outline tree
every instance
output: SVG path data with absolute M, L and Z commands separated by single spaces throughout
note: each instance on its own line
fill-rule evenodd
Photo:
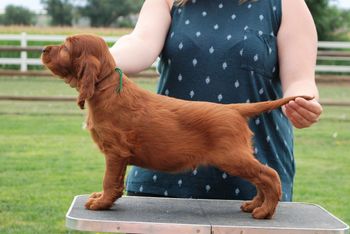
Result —
M 81 14 L 89 18 L 92 26 L 97 27 L 107 27 L 116 22 L 118 18 L 123 16 L 127 16 L 133 13 L 137 13 L 140 9 L 142 1 L 138 0 L 87 0 L 85 6 L 80 8 Z
M 336 33 L 342 31 L 341 28 L 346 28 L 349 23 L 346 18 L 350 18 L 345 10 L 341 10 L 334 6 L 329 6 L 329 0 L 305 0 L 308 6 L 314 19 L 318 33 L 318 40 L 328 40 L 337 39 L 341 38 L 341 34 Z
M 5 9 L 5 13 L 3 17 L 2 18 L 2 23 L 6 25 L 31 25 L 35 23 L 34 20 L 34 18 L 35 14 L 28 9 L 20 6 L 8 5 Z
M 72 25 L 73 15 L 73 6 L 70 2 L 69 0 L 41 0 L 41 2 L 46 10 L 49 16 L 51 16 L 51 25 L 58 26 L 56 25 L 63 26 L 70 26 Z

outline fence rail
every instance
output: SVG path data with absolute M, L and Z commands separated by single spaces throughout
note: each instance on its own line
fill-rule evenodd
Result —
M 23 51 L 27 52 L 34 51 L 38 52 L 42 51 L 43 47 L 44 46 L 29 46 L 25 47 L 19 46 L 1 46 L 0 48 L 0 52 L 6 51 L 15 52 L 19 52 L 17 51 L 21 52 Z
M 42 101 L 47 102 L 45 101 L 54 102 L 71 102 L 76 100 L 76 98 L 72 97 L 63 97 L 45 96 L 18 96 L 0 95 L 0 100 L 15 101 Z

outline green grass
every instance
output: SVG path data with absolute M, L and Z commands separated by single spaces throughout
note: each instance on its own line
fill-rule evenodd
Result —
M 330 211 L 343 219 L 345 222 L 350 223 L 350 206 L 349 202 L 350 194 L 350 157 L 350 120 L 321 119 L 320 123 L 309 129 L 299 130 L 295 131 L 295 151 L 297 170 L 295 184 L 295 195 L 294 200 L 306 202 L 317 203 L 323 206 Z M 326 107 L 325 111 L 329 112 L 332 110 Z M 350 113 L 349 107 L 346 113 Z
M 16 102 L 0 101 L 0 233 L 67 233 L 65 226 L 65 215 L 74 196 L 78 194 L 85 194 L 95 191 L 100 191 L 104 168 L 104 161 L 101 154 L 93 143 L 87 131 L 82 129 L 85 114 L 73 103 Z M 319 204 L 347 223 L 350 223 L 350 152 L 350 107 L 325 107 L 324 115 L 318 124 L 308 129 L 295 131 L 295 155 L 297 163 L 297 173 L 295 184 L 294 200 Z M 68 88 L 60 79 L 36 78 L 0 78 L 0 95 L 14 95 L 69 96 L 76 95 L 76 90 Z M 326 99 L 341 100 L 348 100 L 350 96 L 350 87 L 342 87 L 322 85 L 320 89 L 321 96 Z M 140 85 L 154 91 L 156 81 L 138 80 Z
M 65 231 L 64 224 L 64 216 L 74 195 L 81 193 L 88 193 L 94 190 L 99 191 L 103 172 L 103 159 L 92 142 L 87 132 L 82 129 L 83 118 L 79 116 L 28 116 L 0 115 L 0 127 L 1 131 L 0 140 L 0 171 L 1 185 L 0 208 L 0 233 L 61 233 Z

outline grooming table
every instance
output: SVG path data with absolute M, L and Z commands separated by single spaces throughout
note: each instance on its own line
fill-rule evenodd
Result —
M 281 234 L 293 233 L 302 234 L 338 234 L 349 233 L 349 226 L 319 206 L 311 204 L 283 202 L 279 203 L 275 216 L 270 220 L 256 220 L 251 217 L 251 214 L 242 212 L 240 210 L 241 201 L 223 200 L 207 200 L 164 198 L 138 197 L 121 197 L 110 210 L 104 211 L 90 211 L 83 207 L 89 195 L 80 195 L 75 197 L 69 210 L 66 216 L 66 226 L 71 229 L 85 231 L 127 233 L 184 234 Z

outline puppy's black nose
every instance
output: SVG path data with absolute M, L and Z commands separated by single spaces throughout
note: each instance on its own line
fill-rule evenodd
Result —
M 48 47 L 44 47 L 42 50 L 42 53 L 45 53 L 49 51 L 49 48 Z

